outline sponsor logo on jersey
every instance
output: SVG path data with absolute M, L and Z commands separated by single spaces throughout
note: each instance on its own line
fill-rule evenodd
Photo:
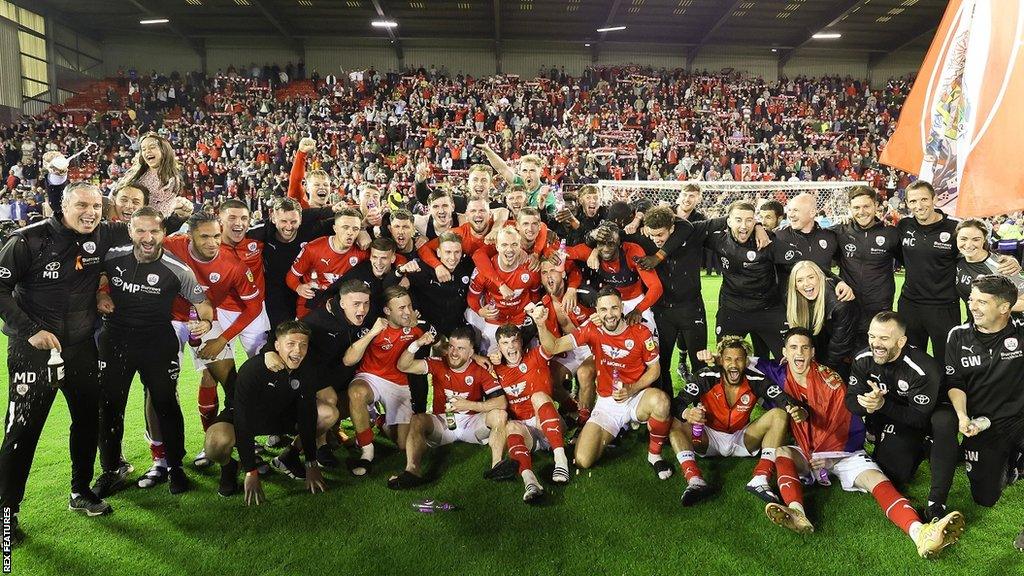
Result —
M 1019 344 L 1018 339 L 1014 337 L 1011 337 L 1004 340 L 1004 346 L 1007 350 L 1012 352 L 1018 349 Z
M 201 294 L 205 291 L 204 290 L 202 286 L 197 284 L 193 289 L 194 294 Z
M 329 266 L 330 264 L 330 259 L 328 258 L 321 258 L 320 260 L 325 266 Z
M 55 262 L 50 262 L 45 265 L 44 269 L 47 271 L 55 271 L 60 269 L 61 265 L 62 264 L 58 261 L 53 261 Z
M 158 283 L 160 279 L 158 275 L 154 273 L 155 274 L 148 274 L 147 277 L 147 283 L 152 286 L 154 286 Z
M 818 241 L 819 246 L 823 249 L 826 249 L 828 245 L 827 241 L 824 239 L 819 239 L 819 243 Z
M 123 279 L 119 277 L 112 277 L 110 281 L 113 286 L 118 287 L 122 285 L 123 283 Z
M 289 384 L 292 390 L 298 390 L 300 385 L 300 384 L 299 380 L 295 379 L 290 379 Z
M 949 375 L 953 375 L 955 372 L 954 366 L 948 365 L 946 367 L 946 374 Z
M 785 260 L 790 261 L 788 260 L 792 260 L 795 257 L 796 253 L 794 250 L 788 250 L 785 254 Z
M 685 388 L 685 392 L 692 396 L 697 396 L 699 393 L 699 389 L 698 385 L 694 382 L 687 382 Z
M 751 250 L 746 253 L 746 255 L 747 259 L 752 262 L 755 260 L 756 256 L 756 252 L 752 250 Z
M 852 253 L 850 254 L 855 253 L 857 248 L 855 244 L 851 243 L 850 243 L 845 246 L 845 250 L 849 253 Z
M 221 279 L 221 275 L 216 272 L 214 272 L 209 275 L 209 281 L 212 283 L 216 283 Z
M 625 346 L 627 350 L 632 350 L 634 345 L 634 341 L 631 339 L 626 339 L 624 342 L 624 346 Z
M 526 386 L 526 382 L 521 382 L 508 386 L 503 387 L 507 393 L 514 398 L 521 396 Z
M 721 264 L 724 270 L 728 270 L 730 266 L 729 258 L 723 257 L 721 259 Z
M 90 254 L 94 253 L 96 249 L 96 244 L 92 241 L 86 241 L 82 246 L 85 251 Z
M 766 395 L 770 398 L 774 399 L 780 395 L 782 391 L 780 387 L 776 385 L 771 385 L 766 391 Z
M 0 267 L 0 278 L 4 279 L 11 278 L 12 274 L 11 270 L 5 267 Z
M 608 358 L 614 360 L 619 360 L 624 358 L 628 356 L 629 352 L 626 350 L 606 344 L 601 345 L 603 355 Z
M 855 386 L 858 382 L 859 381 L 856 376 L 851 375 L 849 378 L 849 385 L 851 386 Z
M 927 405 L 930 401 L 930 397 L 924 394 L 918 394 L 913 397 L 913 401 L 917 404 L 922 405 Z

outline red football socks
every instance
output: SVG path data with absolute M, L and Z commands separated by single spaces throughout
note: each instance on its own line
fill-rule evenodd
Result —
M 356 434 L 356 438 L 357 444 L 361 447 L 367 446 L 373 444 L 374 434 L 371 427 L 367 429 Z
M 652 417 L 648 419 L 649 439 L 649 453 L 660 456 L 663 445 L 668 436 L 671 424 L 670 420 L 658 420 Z
M 787 506 L 793 503 L 803 505 L 803 499 L 802 486 L 793 460 L 784 456 L 778 456 L 775 461 L 778 477 L 778 483 L 780 495 Z
M 920 522 L 920 518 L 917 513 L 910 505 L 908 500 L 900 494 L 891 482 L 887 480 L 880 483 L 872 490 L 872 494 L 889 519 L 903 530 L 909 534 L 910 528 L 915 522 Z
M 214 421 L 216 417 L 218 409 L 218 392 L 216 386 L 212 387 L 200 387 L 198 391 L 198 408 L 203 429 L 206 431 Z
M 532 458 L 530 452 L 526 446 L 524 437 L 519 434 L 509 434 L 506 440 L 508 447 L 508 453 L 510 458 L 518 463 L 519 467 L 519 473 L 522 474 L 523 472 L 532 468 Z
M 552 449 L 564 447 L 564 438 L 557 410 L 551 402 L 546 402 L 537 409 L 537 416 L 541 428 L 546 438 Z

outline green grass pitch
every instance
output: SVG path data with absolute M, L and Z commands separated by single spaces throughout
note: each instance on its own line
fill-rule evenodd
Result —
M 595 469 L 576 475 L 566 488 L 548 485 L 548 503 L 532 509 L 521 503 L 522 482 L 492 483 L 480 478 L 488 464 L 488 448 L 462 445 L 430 452 L 426 461 L 435 480 L 421 489 L 398 493 L 386 489 L 385 478 L 404 467 L 404 457 L 390 443 L 378 441 L 378 458 L 371 476 L 358 480 L 343 471 L 327 471 L 328 493 L 315 496 L 304 493 L 302 484 L 274 473 L 264 480 L 268 503 L 255 509 L 245 507 L 240 496 L 224 499 L 216 494 L 218 467 L 198 471 L 186 464 L 194 489 L 181 497 L 170 496 L 165 485 L 149 490 L 131 488 L 109 498 L 114 514 L 90 519 L 67 511 L 69 472 L 67 407 L 58 395 L 37 452 L 21 514 L 28 539 L 12 553 L 12 573 L 25 575 L 144 574 L 151 576 L 191 574 L 378 574 L 382 575 L 615 574 L 859 574 L 1024 574 L 1024 557 L 1010 545 L 1024 522 L 1021 486 L 1010 487 L 994 510 L 972 505 L 963 471 L 958 472 L 949 503 L 965 513 L 969 526 L 962 540 L 935 562 L 920 560 L 910 539 L 886 519 L 870 495 L 845 493 L 837 486 L 806 491 L 809 514 L 818 532 L 803 538 L 770 524 L 759 501 L 742 490 L 755 462 L 751 459 L 700 460 L 707 479 L 720 490 L 708 501 L 687 510 L 678 504 L 684 481 L 678 472 L 668 481 L 657 480 L 645 460 L 646 432 L 635 433 L 606 453 Z M 142 389 L 136 380 L 129 402 L 124 451 L 139 475 L 148 467 L 149 454 L 143 438 Z M 202 437 L 195 405 L 197 379 L 191 369 L 184 369 L 179 386 L 186 421 L 188 458 L 201 448 Z M 458 511 L 430 515 L 415 512 L 409 504 L 427 497 L 456 503 Z M 929 474 L 925 462 L 907 494 L 916 506 L 927 496 Z M 704 294 L 712 326 L 720 278 L 704 279 Z M 534 457 L 541 480 L 549 479 L 552 466 L 549 454 Z M 6 406 L 7 386 L 1 386 L 0 398 Z

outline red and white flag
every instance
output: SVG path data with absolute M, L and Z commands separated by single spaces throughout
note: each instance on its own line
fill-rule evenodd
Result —
M 959 216 L 988 216 L 1024 209 L 1024 160 L 1020 157 L 1024 144 L 1024 0 L 950 0 L 911 92 L 903 106 L 896 130 L 879 157 L 881 162 L 914 174 L 932 183 L 937 193 L 936 207 Z

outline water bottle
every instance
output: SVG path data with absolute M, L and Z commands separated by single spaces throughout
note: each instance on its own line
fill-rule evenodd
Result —
M 455 505 L 445 502 L 440 502 L 430 499 L 412 503 L 412 508 L 421 513 L 430 514 L 436 512 L 445 512 L 452 511 L 456 509 Z
M 623 385 L 622 380 L 621 382 L 620 374 L 618 369 L 613 369 L 612 374 L 612 386 L 613 392 L 617 391 L 622 389 Z
M 691 426 L 692 432 L 692 438 L 695 440 L 699 440 L 702 436 L 705 428 L 704 424 L 696 423 Z M 705 410 L 702 404 L 698 403 L 696 407 L 701 410 Z
M 199 316 L 197 311 L 194 306 L 190 306 L 189 313 L 189 321 L 190 325 L 195 322 L 199 322 Z M 188 341 L 189 345 L 195 348 L 200 346 L 201 342 L 201 337 L 195 336 L 190 333 Z
M 559 257 L 562 263 L 564 264 L 567 258 L 567 244 L 564 238 L 560 240 L 558 250 Z
M 54 348 L 51 350 L 49 359 L 47 363 L 47 372 L 49 385 L 55 388 L 59 388 L 63 385 L 64 377 L 64 361 L 58 349 Z
M 831 483 L 827 469 L 822 468 L 817 471 L 817 481 L 819 485 L 826 486 L 830 486 Z
M 455 413 L 452 407 L 452 401 L 446 402 L 445 419 L 446 424 L 449 430 L 455 430 L 457 427 L 457 423 L 455 417 Z

